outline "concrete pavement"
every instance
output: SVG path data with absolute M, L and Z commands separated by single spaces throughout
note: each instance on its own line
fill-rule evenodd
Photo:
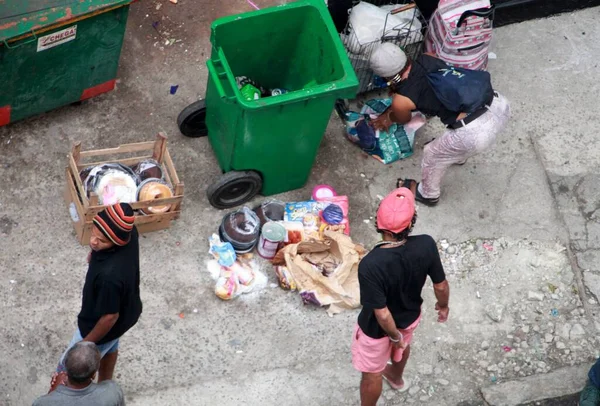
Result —
M 204 93 L 207 74 L 204 62 L 210 51 L 208 23 L 218 16 L 251 9 L 245 1 L 207 2 L 200 9 L 190 0 L 176 4 L 155 0 L 133 4 L 116 91 L 78 106 L 70 106 L 0 129 L 0 261 L 4 280 L 0 280 L 0 304 L 3 316 L 0 331 L 0 405 L 24 405 L 45 392 L 56 361 L 71 337 L 80 303 L 87 249 L 77 244 L 62 197 L 65 157 L 72 142 L 82 140 L 85 150 L 150 139 L 159 131 L 166 131 L 175 163 L 187 187 L 183 215 L 170 230 L 146 235 L 141 240 L 144 313 L 139 324 L 123 338 L 116 379 L 125 389 L 129 405 L 246 405 L 357 404 L 359 375 L 350 366 L 349 342 L 357 311 L 349 311 L 329 319 L 323 310 L 303 306 L 297 295 L 269 287 L 226 304 L 213 295 L 214 283 L 206 271 L 207 239 L 223 214 L 210 207 L 203 192 L 219 171 L 207 139 L 187 139 L 178 133 L 175 120 L 179 111 Z M 386 389 L 381 404 L 453 405 L 481 403 L 480 386 L 592 361 L 599 344 L 595 325 L 600 291 L 600 225 L 596 212 L 600 203 L 597 174 L 600 164 L 596 99 L 599 73 L 596 56 L 600 54 L 599 8 L 496 29 L 495 59 L 489 63 L 495 87 L 511 100 L 513 117 L 495 149 L 447 172 L 441 203 L 435 208 L 420 207 L 416 233 L 430 233 L 439 241 L 452 289 L 451 319 L 445 326 L 435 322 L 433 293 L 427 288 L 423 322 L 416 335 L 414 349 L 407 372 L 414 382 L 413 390 L 403 395 Z M 329 183 L 350 198 L 353 239 L 369 247 L 378 240 L 371 220 L 381 195 L 387 194 L 399 176 L 418 177 L 422 144 L 440 133 L 441 125 L 434 121 L 418 134 L 415 156 L 388 166 L 364 156 L 344 139 L 342 123 L 333 115 L 307 187 L 279 196 L 283 200 L 305 200 L 316 183 Z M 499 323 L 489 317 L 490 304 L 503 306 Z M 543 294 L 540 302 L 529 300 L 529 291 Z M 180 86 L 176 96 L 168 95 L 172 83 Z M 169 38 L 181 39 L 172 45 L 164 45 Z M 262 7 L 275 3 L 265 0 L 256 2 Z M 265 265 L 271 283 L 275 274 Z M 151 24 L 160 20 L 158 34 Z

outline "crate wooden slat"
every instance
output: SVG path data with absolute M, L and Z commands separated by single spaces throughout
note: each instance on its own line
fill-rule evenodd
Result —
M 110 148 L 82 151 L 80 142 L 74 145 L 68 157 L 68 164 L 66 170 L 66 181 L 64 193 L 65 202 L 69 208 L 74 203 L 78 219 L 73 224 L 78 240 L 82 245 L 88 245 L 92 230 L 94 216 L 106 207 L 99 204 L 97 195 L 91 193 L 89 199 L 85 194 L 79 173 L 84 168 L 110 162 L 118 162 L 128 166 L 134 165 L 143 160 L 153 158 L 160 163 L 167 181 L 173 189 L 174 197 L 131 203 L 134 210 L 155 206 L 170 204 L 169 210 L 163 213 L 144 215 L 140 212 L 136 212 L 135 223 L 140 233 L 155 231 L 169 228 L 172 221 L 180 217 L 185 185 L 181 182 L 170 154 L 167 148 L 167 139 L 163 133 L 159 133 L 155 141 L 124 144 L 114 148 Z M 119 156 L 114 159 L 108 159 L 107 156 Z M 91 162 L 85 162 L 87 158 Z M 106 160 L 101 160 L 103 156 Z

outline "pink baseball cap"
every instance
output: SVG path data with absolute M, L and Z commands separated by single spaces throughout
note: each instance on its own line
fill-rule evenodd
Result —
M 377 212 L 377 228 L 381 230 L 386 230 L 394 233 L 398 233 L 404 230 L 410 226 L 413 217 L 415 213 L 415 201 L 413 193 L 407 188 L 401 187 L 393 191 L 385 197 L 381 203 Z

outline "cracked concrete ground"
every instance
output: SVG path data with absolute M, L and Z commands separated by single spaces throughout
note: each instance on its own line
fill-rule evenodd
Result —
M 65 156 L 72 142 L 81 140 L 85 150 L 151 139 L 158 130 L 167 132 L 173 157 L 187 188 L 182 217 L 169 230 L 145 235 L 141 242 L 143 316 L 139 324 L 124 337 L 116 377 L 132 405 L 212 405 L 217 398 L 222 405 L 357 404 L 359 375 L 350 366 L 349 342 L 357 312 L 350 311 L 329 319 L 323 310 L 302 306 L 298 296 L 270 287 L 228 303 L 220 302 L 213 293 L 213 282 L 205 269 L 208 236 L 216 229 L 221 214 L 208 205 L 203 191 L 220 172 L 207 139 L 185 139 L 174 124 L 179 111 L 204 93 L 207 73 L 204 62 L 210 51 L 208 23 L 219 16 L 251 9 L 245 1 L 205 1 L 200 9 L 193 0 L 180 0 L 178 4 L 155 0 L 133 4 L 121 62 L 118 90 L 78 106 L 70 106 L 0 129 L 0 260 L 3 270 L 0 285 L 0 305 L 3 313 L 0 329 L 0 405 L 24 405 L 45 392 L 53 367 L 72 334 L 80 304 L 87 249 L 76 243 L 62 198 Z M 513 117 L 494 150 L 472 159 L 464 166 L 450 169 L 445 179 L 442 200 L 436 208 L 420 207 L 416 233 L 429 233 L 439 240 L 452 287 L 451 319 L 445 326 L 435 322 L 432 292 L 425 293 L 424 319 L 415 336 L 414 349 L 407 372 L 414 382 L 413 391 L 401 396 L 386 388 L 380 404 L 481 405 L 480 386 L 593 360 L 598 343 L 596 321 L 600 288 L 600 239 L 598 177 L 599 169 L 597 56 L 600 52 L 599 8 L 587 10 L 498 29 L 490 68 L 496 88 L 511 100 Z M 307 199 L 313 185 L 327 182 L 350 198 L 353 239 L 369 247 L 378 240 L 372 222 L 366 223 L 377 207 L 378 197 L 391 190 L 398 176 L 418 177 L 422 144 L 440 133 L 441 125 L 433 121 L 418 134 L 415 157 L 386 166 L 366 157 L 344 139 L 342 124 L 333 115 L 307 187 L 279 196 L 287 201 Z M 168 95 L 172 83 L 180 86 L 176 96 Z M 254 1 L 262 8 L 278 2 Z M 502 316 L 498 322 L 491 319 L 500 307 Z M 182 41 L 166 45 L 172 38 Z

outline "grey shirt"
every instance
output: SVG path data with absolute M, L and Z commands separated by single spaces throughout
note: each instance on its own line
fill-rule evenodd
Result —
M 34 401 L 33 406 L 124 406 L 125 404 L 123 393 L 120 387 L 113 381 L 109 380 L 98 384 L 92 383 L 88 387 L 81 389 L 73 389 L 63 385 L 58 386 L 56 390 L 49 394 L 41 397 Z

